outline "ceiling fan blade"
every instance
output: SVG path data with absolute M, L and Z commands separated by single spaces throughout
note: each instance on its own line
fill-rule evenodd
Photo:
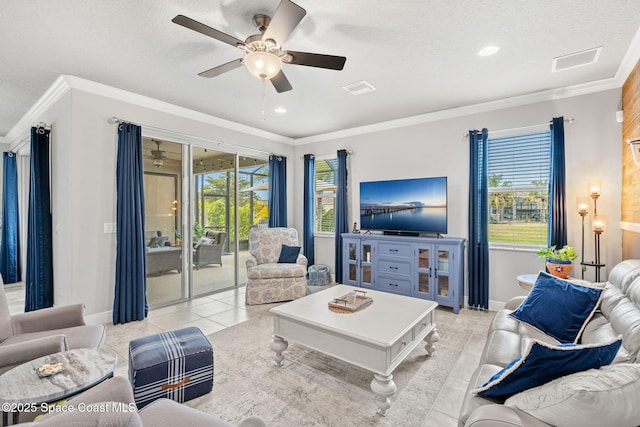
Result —
M 286 92 L 287 91 L 292 90 L 292 86 L 285 75 L 281 69 L 278 74 L 270 79 L 271 82 L 278 93 Z
M 211 78 L 233 70 L 242 66 L 243 63 L 241 58 L 234 60 L 224 64 L 199 73 L 198 75 L 202 77 Z
M 263 35 L 262 40 L 265 41 L 270 39 L 275 41 L 280 47 L 282 45 L 304 17 L 306 14 L 306 10 L 289 0 L 281 0 L 268 26 Z
M 346 61 L 346 57 L 303 52 L 291 51 L 287 51 L 284 53 L 290 55 L 292 59 L 285 63 L 307 66 L 337 70 L 342 70 Z
M 183 15 L 178 15 L 172 19 L 172 22 L 192 30 L 226 43 L 235 47 L 243 46 L 244 42 L 232 36 L 210 27 Z

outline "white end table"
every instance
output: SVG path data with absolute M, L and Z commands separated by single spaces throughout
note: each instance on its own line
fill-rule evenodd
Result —
M 538 276 L 538 274 L 525 274 L 517 276 L 517 280 L 520 287 L 525 290 L 530 291 L 534 284 Z

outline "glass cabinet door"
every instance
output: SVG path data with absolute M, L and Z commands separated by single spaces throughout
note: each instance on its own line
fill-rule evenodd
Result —
M 432 294 L 431 283 L 432 268 L 431 261 L 431 257 L 432 251 L 431 247 L 417 247 L 418 262 L 417 269 L 418 275 L 417 292 L 421 294 Z
M 358 281 L 359 253 L 359 243 L 351 241 L 345 241 L 346 251 L 347 254 L 346 263 L 343 267 L 346 271 L 342 273 L 344 275 L 347 274 L 344 280 L 344 284 L 351 285 L 357 285 Z
M 361 275 L 362 273 L 361 282 L 362 286 L 372 286 L 372 244 L 362 243 L 361 268 Z
M 373 283 L 373 244 L 369 243 L 363 243 L 360 239 L 354 240 L 349 239 L 343 241 L 343 250 L 346 254 L 343 263 L 343 283 L 352 286 L 358 286 L 371 287 Z
M 449 293 L 450 259 L 451 253 L 449 249 L 443 248 L 439 248 L 437 252 L 437 281 L 438 285 L 437 294 L 439 296 L 446 297 L 450 297 Z

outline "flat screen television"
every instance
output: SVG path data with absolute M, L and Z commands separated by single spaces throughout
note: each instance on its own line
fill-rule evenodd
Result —
M 360 230 L 369 230 L 382 231 L 394 234 L 447 234 L 447 177 L 431 177 L 427 178 L 406 179 L 366 182 L 360 182 Z

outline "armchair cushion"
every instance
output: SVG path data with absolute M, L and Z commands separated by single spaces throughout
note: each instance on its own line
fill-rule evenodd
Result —
M 622 426 L 636 426 L 640 419 L 640 407 L 637 403 L 637 398 L 640 394 L 640 364 L 621 363 L 577 373 L 560 378 L 541 386 L 516 394 L 505 401 L 505 405 L 525 412 L 549 424 L 556 426 L 584 426 L 584 427 L 609 425 Z
M 541 385 L 560 377 L 610 364 L 614 359 L 616 354 L 622 343 L 621 336 L 614 341 L 604 344 L 596 344 L 580 345 L 570 344 L 550 345 L 536 340 L 532 340 L 522 355 L 514 360 L 480 387 L 473 390 L 472 393 L 485 397 L 506 398 L 527 389 Z
M 586 324 L 591 318 L 598 307 L 602 294 L 602 289 L 583 286 L 560 279 L 541 271 L 531 291 L 525 300 L 510 316 L 528 324 L 563 343 L 576 343 L 580 337 Z
M 132 390 L 128 381 L 123 377 L 116 376 L 103 382 L 65 402 L 63 406 L 68 407 L 67 412 L 50 412 L 41 417 L 39 421 L 20 425 L 25 426 L 63 426 L 84 427 L 89 425 L 102 426 L 132 427 L 136 426 L 190 426 L 233 427 L 233 425 L 217 417 L 168 399 L 159 399 L 146 406 L 138 412 L 135 405 Z M 257 417 L 247 417 L 239 423 L 237 427 L 266 427 L 264 421 Z M 88 410 L 95 407 L 93 411 Z
M 169 237 L 167 236 L 155 236 L 157 237 L 152 237 L 148 245 L 150 247 L 161 247 L 166 246 L 171 243 L 169 243 Z
M 202 245 L 211 244 L 211 243 L 213 239 L 206 237 L 201 237 L 195 245 L 195 248 L 197 248 L 201 246 Z
M 276 263 L 274 264 L 261 264 L 250 268 L 247 272 L 247 278 L 252 279 L 286 278 L 305 277 L 306 275 L 306 269 L 303 265 L 297 264 L 282 264 Z
M 296 263 L 301 247 L 299 246 L 291 246 L 283 244 L 281 250 L 278 261 L 278 263 Z
M 70 427 L 103 426 L 124 427 L 143 427 L 142 421 L 138 412 L 130 410 L 125 406 L 123 411 L 121 402 L 110 402 L 105 401 L 94 404 L 84 404 L 79 407 L 74 406 L 73 409 L 65 404 L 67 412 L 51 413 L 56 415 L 49 418 L 45 417 L 37 421 L 20 425 L 20 426 L 39 427 L 60 427 L 58 426 Z

